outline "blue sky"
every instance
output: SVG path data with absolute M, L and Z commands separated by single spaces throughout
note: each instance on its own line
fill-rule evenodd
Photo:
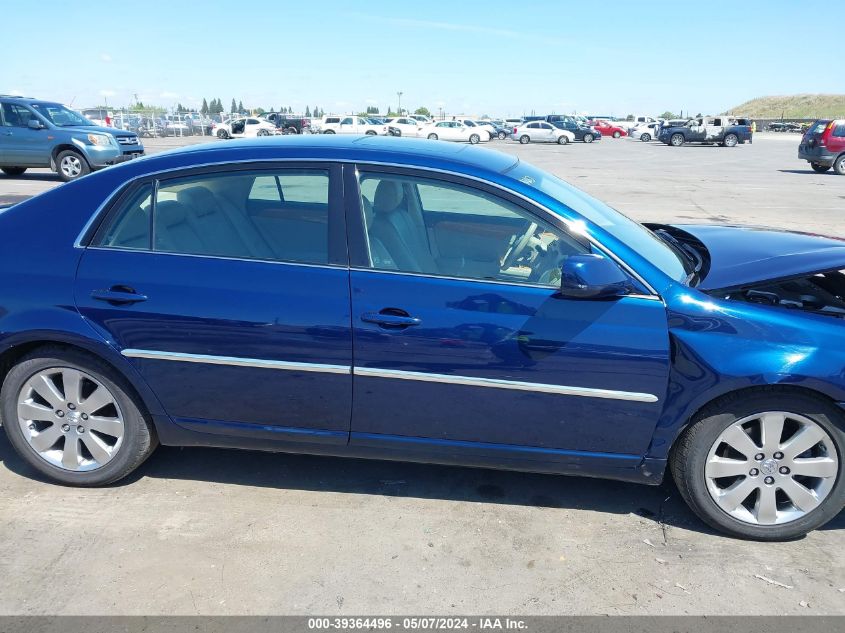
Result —
M 4 2 L 0 91 L 68 102 L 79 108 L 103 103 L 127 105 L 137 96 L 147 104 L 198 106 L 202 98 L 220 98 L 227 107 L 233 97 L 250 107 L 303 109 L 307 105 L 338 113 L 398 105 L 396 91 L 402 91 L 402 107 L 505 116 L 532 112 L 586 112 L 619 115 L 671 111 L 718 112 L 757 96 L 809 92 L 845 92 L 845 74 L 836 71 L 807 47 L 821 42 L 826 23 L 800 2 L 785 0 L 727 2 L 641 1 L 565 2 L 435 1 L 402 3 L 321 2 L 161 2 L 74 2 L 42 0 L 36 10 L 25 2 Z

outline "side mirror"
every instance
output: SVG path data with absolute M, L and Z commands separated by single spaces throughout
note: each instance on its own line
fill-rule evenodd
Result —
M 28 127 L 29 129 L 38 130 L 43 129 L 45 126 L 38 120 L 33 118 L 28 120 Z
M 575 299 L 607 299 L 620 297 L 631 293 L 631 285 L 628 275 L 614 262 L 600 255 L 594 254 L 573 255 L 566 259 L 562 267 L 560 293 L 563 297 Z

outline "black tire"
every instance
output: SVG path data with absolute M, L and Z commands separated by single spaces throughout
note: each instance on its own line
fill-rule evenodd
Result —
M 263 128 L 258 130 L 256 134 L 259 136 L 264 137 L 269 136 L 269 131 Z
M 83 352 L 56 347 L 43 347 L 25 357 L 10 370 L 0 390 L 0 405 L 6 433 L 17 454 L 41 474 L 59 483 L 84 487 L 101 486 L 120 480 L 136 469 L 152 452 L 158 443 L 153 424 L 144 410 L 143 405 L 126 380 L 114 369 L 98 359 Z M 112 459 L 97 469 L 83 472 L 65 470 L 52 465 L 38 455 L 26 440 L 18 422 L 17 405 L 18 394 L 29 378 L 40 371 L 55 367 L 65 367 L 80 370 L 92 376 L 109 390 L 123 413 L 124 431 L 123 442 Z
M 737 135 L 731 133 L 731 134 L 726 135 L 723 144 L 726 147 L 735 147 L 738 143 L 739 140 Z
M 337 133 L 333 130 L 328 130 L 324 131 L 324 134 L 335 134 Z
M 473 144 L 478 144 L 480 141 L 480 136 L 477 134 L 471 134 L 469 138 L 469 143 L 475 145 Z
M 228 133 L 225 129 L 221 129 L 217 131 L 217 137 L 220 139 L 224 140 L 230 138 Z
M 845 175 L 845 153 L 844 155 L 839 156 L 834 163 L 833 168 L 835 172 L 839 175 Z
M 528 144 L 530 141 L 530 137 L 527 135 L 523 135 L 519 137 L 519 143 L 522 144 Z
M 797 538 L 821 526 L 837 515 L 845 505 L 845 421 L 841 410 L 823 398 L 808 394 L 798 394 L 773 388 L 763 388 L 754 391 L 730 394 L 713 402 L 697 414 L 694 420 L 677 441 L 670 456 L 670 467 L 680 493 L 689 506 L 704 522 L 717 529 L 737 537 L 762 541 L 779 541 Z M 708 491 L 704 474 L 706 461 L 711 447 L 724 430 L 739 419 L 767 411 L 785 411 L 803 415 L 816 423 L 826 431 L 832 439 L 839 456 L 839 465 L 836 482 L 826 498 L 814 509 L 792 522 L 761 526 L 745 522 L 733 517 L 719 507 Z
M 435 133 L 429 133 L 427 137 L 428 140 L 438 140 L 438 135 Z
M 614 139 L 617 139 L 621 137 L 621 132 L 617 131 L 614 131 L 612 135 Z
M 817 163 L 811 163 L 811 166 L 814 171 L 818 173 L 824 173 L 830 170 L 831 166 L 829 165 L 824 165 Z
M 299 133 L 296 128 L 292 127 L 288 127 L 283 130 L 283 135 L 294 135 Z
M 499 131 L 501 132 L 498 132 L 497 136 L 499 140 L 504 140 L 507 138 L 507 134 L 503 131 Z
M 27 168 L 19 167 L 3 167 L 2 172 L 8 176 L 19 176 L 25 173 Z
M 570 142 L 569 141 L 568 137 L 566 135 L 562 135 L 557 139 L 557 143 L 561 145 L 566 145 Z
M 60 179 L 65 182 L 75 180 L 91 172 L 90 166 L 84 156 L 73 150 L 64 150 L 57 155 L 55 159 L 56 170 Z M 72 165 L 76 166 L 72 171 L 70 167 Z
M 643 133 L 639 139 L 643 142 L 647 142 L 651 141 L 651 135 L 648 133 Z
M 594 140 L 594 135 L 590 133 L 586 133 L 583 138 L 584 143 L 592 143 Z
M 365 132 L 365 135 L 370 136 L 375 136 L 376 134 L 376 132 L 372 130 L 369 130 Z
M 403 135 L 402 134 L 401 130 L 397 129 L 390 132 L 390 135 L 397 137 L 401 137 Z
M 679 133 L 674 133 L 670 138 L 670 145 L 676 147 L 681 147 L 685 143 L 685 139 L 683 134 Z

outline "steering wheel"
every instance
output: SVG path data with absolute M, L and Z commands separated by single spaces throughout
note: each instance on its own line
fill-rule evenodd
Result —
M 538 226 L 536 222 L 531 222 L 528 228 L 507 252 L 502 261 L 501 268 L 504 270 L 509 269 L 519 257 L 528 245 Z

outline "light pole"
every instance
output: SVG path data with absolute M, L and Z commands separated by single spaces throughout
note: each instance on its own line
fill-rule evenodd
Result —
M 401 97 L 403 93 L 404 92 L 399 91 L 395 94 L 397 94 L 398 100 L 398 113 L 401 117 L 402 113 L 401 102 Z

